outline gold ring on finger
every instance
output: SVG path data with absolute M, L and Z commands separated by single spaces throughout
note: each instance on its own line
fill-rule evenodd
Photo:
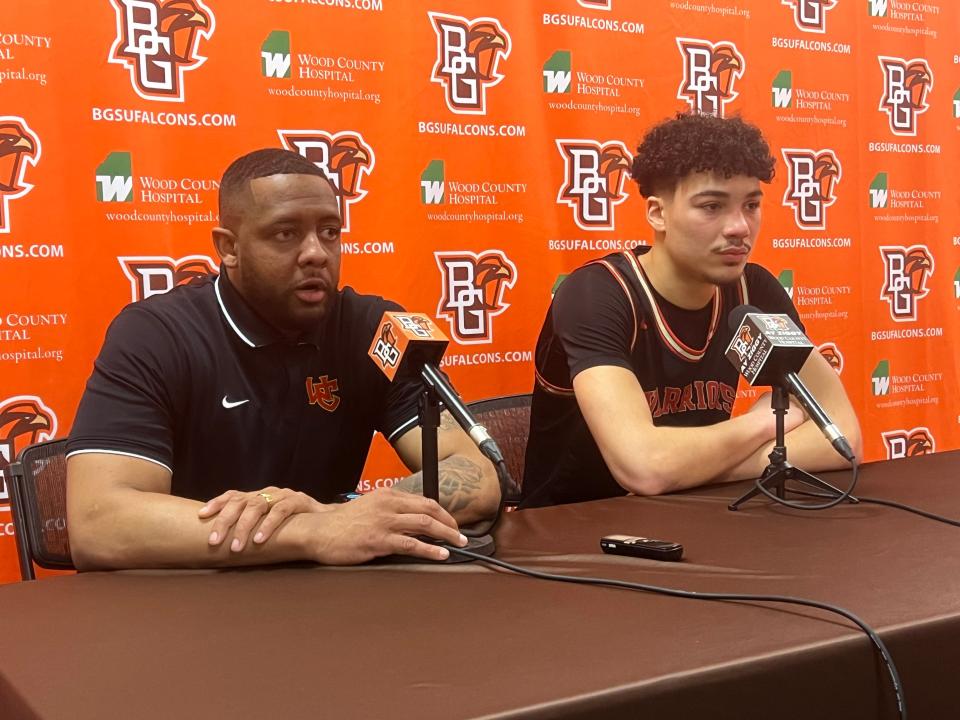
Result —
M 273 501 L 273 496 L 269 493 L 261 492 L 257 494 L 264 498 L 267 504 L 268 509 L 270 507 Z

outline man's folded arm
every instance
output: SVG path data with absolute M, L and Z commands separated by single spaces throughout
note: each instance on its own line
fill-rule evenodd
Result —
M 830 419 L 840 430 L 849 442 L 858 461 L 862 460 L 862 436 L 857 416 L 838 375 L 818 351 L 810 353 L 799 374 L 802 381 Z M 785 440 L 787 459 L 791 465 L 810 472 L 848 468 L 850 463 L 836 451 L 813 420 L 808 419 L 787 434 Z M 728 480 L 758 477 L 769 462 L 768 457 L 774 443 L 772 439 L 765 443 L 753 454 L 731 470 Z M 769 400 L 766 396 L 751 410 L 750 414 L 772 414 L 769 405 Z
M 657 495 L 698 486 L 720 479 L 732 480 L 731 471 L 753 456 L 759 448 L 775 436 L 773 414 L 751 413 L 712 425 L 696 427 L 655 427 L 643 389 L 631 371 L 618 366 L 600 365 L 581 370 L 573 379 L 574 392 L 582 414 L 614 479 L 627 491 L 640 495 Z M 800 413 L 794 410 L 788 413 L 788 430 L 801 422 Z

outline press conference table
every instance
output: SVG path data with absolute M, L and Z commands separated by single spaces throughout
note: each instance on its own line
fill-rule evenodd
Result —
M 140 571 L 82 574 L 0 587 L 0 716 L 5 720 L 75 720 L 187 718 L 581 718 L 727 719 L 896 718 L 893 695 L 880 658 L 863 633 L 838 616 L 795 606 L 674 599 L 626 590 L 544 582 L 474 564 L 369 566 L 353 568 L 281 567 L 223 571 Z M 693 590 L 795 595 L 835 603 L 855 612 L 881 633 L 901 672 L 911 719 L 942 720 L 960 715 L 960 530 L 886 507 L 862 504 L 812 514 L 783 509 L 757 499 L 732 513 L 725 506 L 747 487 L 741 483 L 659 498 L 630 497 L 507 514 L 496 533 L 499 558 L 553 572 L 610 577 Z M 960 451 L 864 466 L 858 494 L 895 499 L 960 519 Z M 686 558 L 678 564 L 600 555 L 598 539 L 609 533 L 638 534 L 683 542 Z M 824 478 L 845 486 L 846 476 L 826 473 Z

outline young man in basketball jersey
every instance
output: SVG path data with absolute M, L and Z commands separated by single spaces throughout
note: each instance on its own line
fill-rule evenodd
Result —
M 594 260 L 573 272 L 557 290 L 539 337 L 535 357 L 536 375 L 521 508 L 589 500 L 625 494 L 658 495 L 714 482 L 759 477 L 764 469 L 775 437 L 775 419 L 766 395 L 749 412 L 731 419 L 739 373 L 724 355 L 732 334 L 726 318 L 737 305 L 748 303 L 768 313 L 786 313 L 802 328 L 796 309 L 776 279 L 766 269 L 747 261 L 760 231 L 762 187 L 773 178 L 775 161 L 759 130 L 738 118 L 724 119 L 703 115 L 680 115 L 651 129 L 639 147 L 632 168 L 654 236 L 653 244 Z M 818 352 L 812 352 L 799 375 L 861 456 L 861 439 L 857 418 L 836 373 Z M 843 467 L 845 462 L 797 406 L 785 418 L 790 462 L 808 472 Z

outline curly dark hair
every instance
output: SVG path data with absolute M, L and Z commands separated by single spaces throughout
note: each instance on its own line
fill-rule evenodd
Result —
M 679 113 L 674 118 L 663 121 L 648 131 L 638 148 L 632 164 L 632 177 L 637 183 L 642 196 L 672 193 L 681 179 L 693 173 L 712 172 L 725 178 L 741 175 L 769 182 L 773 178 L 775 161 L 760 130 L 739 117 L 723 118 L 703 114 Z

